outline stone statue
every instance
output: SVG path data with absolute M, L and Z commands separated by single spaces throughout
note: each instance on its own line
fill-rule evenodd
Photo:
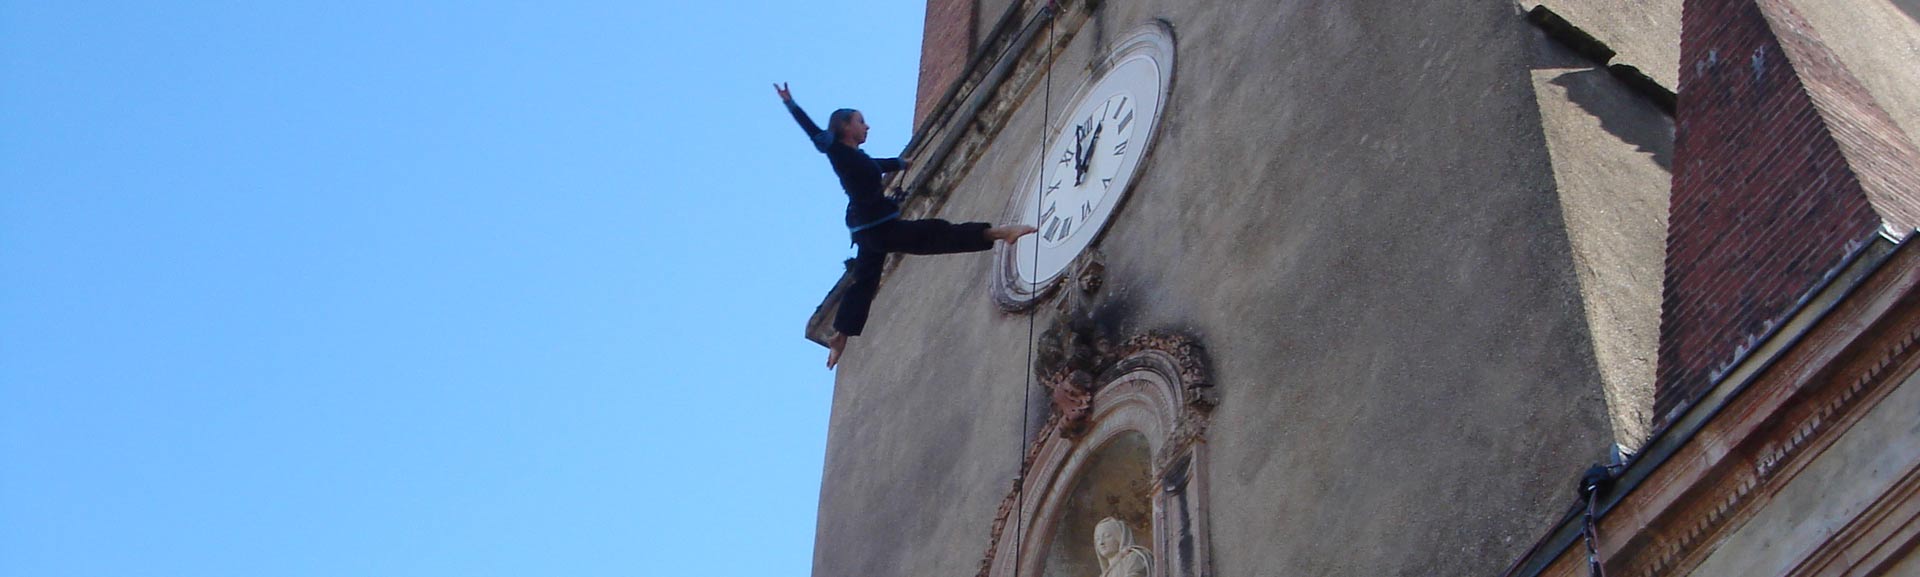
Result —
M 1107 517 L 1097 524 L 1094 533 L 1094 545 L 1102 570 L 1101 577 L 1150 577 L 1153 561 L 1152 553 L 1144 547 L 1135 545 L 1131 529 L 1124 523 L 1114 517 Z

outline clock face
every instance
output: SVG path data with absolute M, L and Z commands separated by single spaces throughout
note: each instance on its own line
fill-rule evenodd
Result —
M 1138 103 L 1130 92 L 1122 90 L 1099 102 L 1089 102 L 1086 110 L 1056 142 L 1049 163 L 1044 166 L 1037 206 L 1040 213 L 1033 222 L 1040 230 L 1038 234 L 1043 247 L 1055 248 L 1073 238 L 1075 232 L 1086 232 L 1095 212 L 1112 193 L 1116 185 L 1124 187 L 1127 181 L 1119 172 L 1133 148 L 1133 128 L 1139 122 Z
M 1060 123 L 1049 137 L 1046 155 L 1038 168 L 1028 175 L 1023 194 L 1017 194 L 1019 220 L 1040 229 L 1011 247 L 1013 279 L 1032 287 L 1055 280 L 1100 234 L 1134 178 L 1160 115 L 1167 74 L 1153 51 L 1138 49 L 1137 41 L 1118 51 L 1107 71 L 1080 90 L 1069 114 L 1056 121 Z

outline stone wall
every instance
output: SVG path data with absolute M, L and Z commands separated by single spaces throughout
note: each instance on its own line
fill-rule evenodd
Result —
M 1659 109 L 1527 23 L 1522 5 L 1461 0 L 1412 4 L 1282 0 L 1259 8 L 1168 0 L 1105 0 L 1080 24 L 1062 28 L 1050 93 L 1037 81 L 1011 93 L 1021 102 L 931 214 L 948 220 L 1002 220 L 1019 177 L 1036 165 L 1044 110 L 1058 113 L 1110 41 L 1155 18 L 1172 24 L 1179 52 L 1164 125 L 1133 191 L 1096 247 L 1107 270 L 1104 286 L 1085 299 L 1100 329 L 1119 338 L 1159 330 L 1193 335 L 1209 350 L 1219 399 L 1208 434 L 1213 566 L 1218 575 L 1459 575 L 1496 573 L 1568 507 L 1573 479 L 1615 442 L 1644 435 L 1657 301 L 1671 122 Z M 989 295 L 989 256 L 905 257 L 885 280 L 868 333 L 851 344 L 838 377 L 820 507 L 815 575 L 913 575 L 973 572 L 985 551 L 994 513 L 1013 481 L 1041 393 L 1027 388 L 1028 316 L 1001 312 Z M 1601 2 L 1629 19 L 1671 12 L 1674 2 Z M 1629 30 L 1613 32 L 1622 44 L 1660 45 Z M 1043 305 L 1034 326 L 1044 331 L 1059 314 Z

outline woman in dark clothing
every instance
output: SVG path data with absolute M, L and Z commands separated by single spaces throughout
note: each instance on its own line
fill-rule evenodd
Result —
M 826 154 L 849 199 L 845 220 L 858 250 L 853 267 L 854 282 L 843 295 L 833 326 L 836 333 L 829 341 L 828 368 L 835 367 L 849 337 L 860 335 L 877 292 L 887 253 L 944 254 L 985 251 L 991 249 L 995 240 L 1011 242 L 1038 229 L 1031 226 L 1015 225 L 995 227 L 983 222 L 956 224 L 940 219 L 901 220 L 898 204 L 884 195 L 882 174 L 904 170 L 908 163 L 898 158 L 873 159 L 858 147 L 866 141 L 868 126 L 859 110 L 841 109 L 831 113 L 827 129 L 820 129 L 793 100 L 785 84 L 774 85 L 780 98 L 819 151 Z

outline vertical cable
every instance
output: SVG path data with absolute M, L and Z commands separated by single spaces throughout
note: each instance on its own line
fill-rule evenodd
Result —
M 1016 508 L 1012 513 L 1014 524 L 1013 577 L 1019 577 L 1022 563 L 1021 553 L 1023 542 L 1021 531 L 1024 514 L 1025 481 L 1028 473 L 1026 458 L 1028 450 L 1026 436 L 1030 423 L 1031 388 L 1034 370 L 1033 363 L 1037 309 L 1030 309 L 1028 314 L 1029 330 L 1026 364 L 1024 368 L 1023 396 L 1020 402 L 1021 426 L 1018 436 L 1020 449 L 1017 462 L 1016 493 Z M 1040 138 L 1038 174 L 1034 183 L 1036 210 L 1033 214 L 1038 216 L 1043 202 L 1041 194 L 1046 166 L 1048 129 L 1050 124 L 1051 78 L 1055 42 L 1054 27 L 1059 8 L 1055 0 L 1049 0 L 1043 7 L 1048 27 L 1047 57 L 1043 63 L 1044 69 L 1043 117 L 1039 126 Z M 1037 274 L 1040 251 L 1039 240 L 1033 241 L 1033 259 L 1029 281 L 1029 295 L 1037 299 L 1039 286 Z
M 1599 493 L 1607 487 L 1618 473 L 1614 465 L 1596 464 L 1583 473 L 1577 492 L 1585 502 L 1585 510 L 1583 518 L 1583 531 L 1591 577 L 1605 577 L 1604 564 L 1599 555 L 1596 523 L 1598 499 Z M 1619 458 L 1617 451 L 1614 459 Z
M 1584 532 L 1591 577 L 1605 577 L 1604 568 L 1597 547 L 1597 530 L 1595 524 L 1595 513 L 1597 506 L 1597 496 L 1598 492 L 1597 487 L 1589 490 L 1587 497 L 1587 506 L 1584 518 Z

